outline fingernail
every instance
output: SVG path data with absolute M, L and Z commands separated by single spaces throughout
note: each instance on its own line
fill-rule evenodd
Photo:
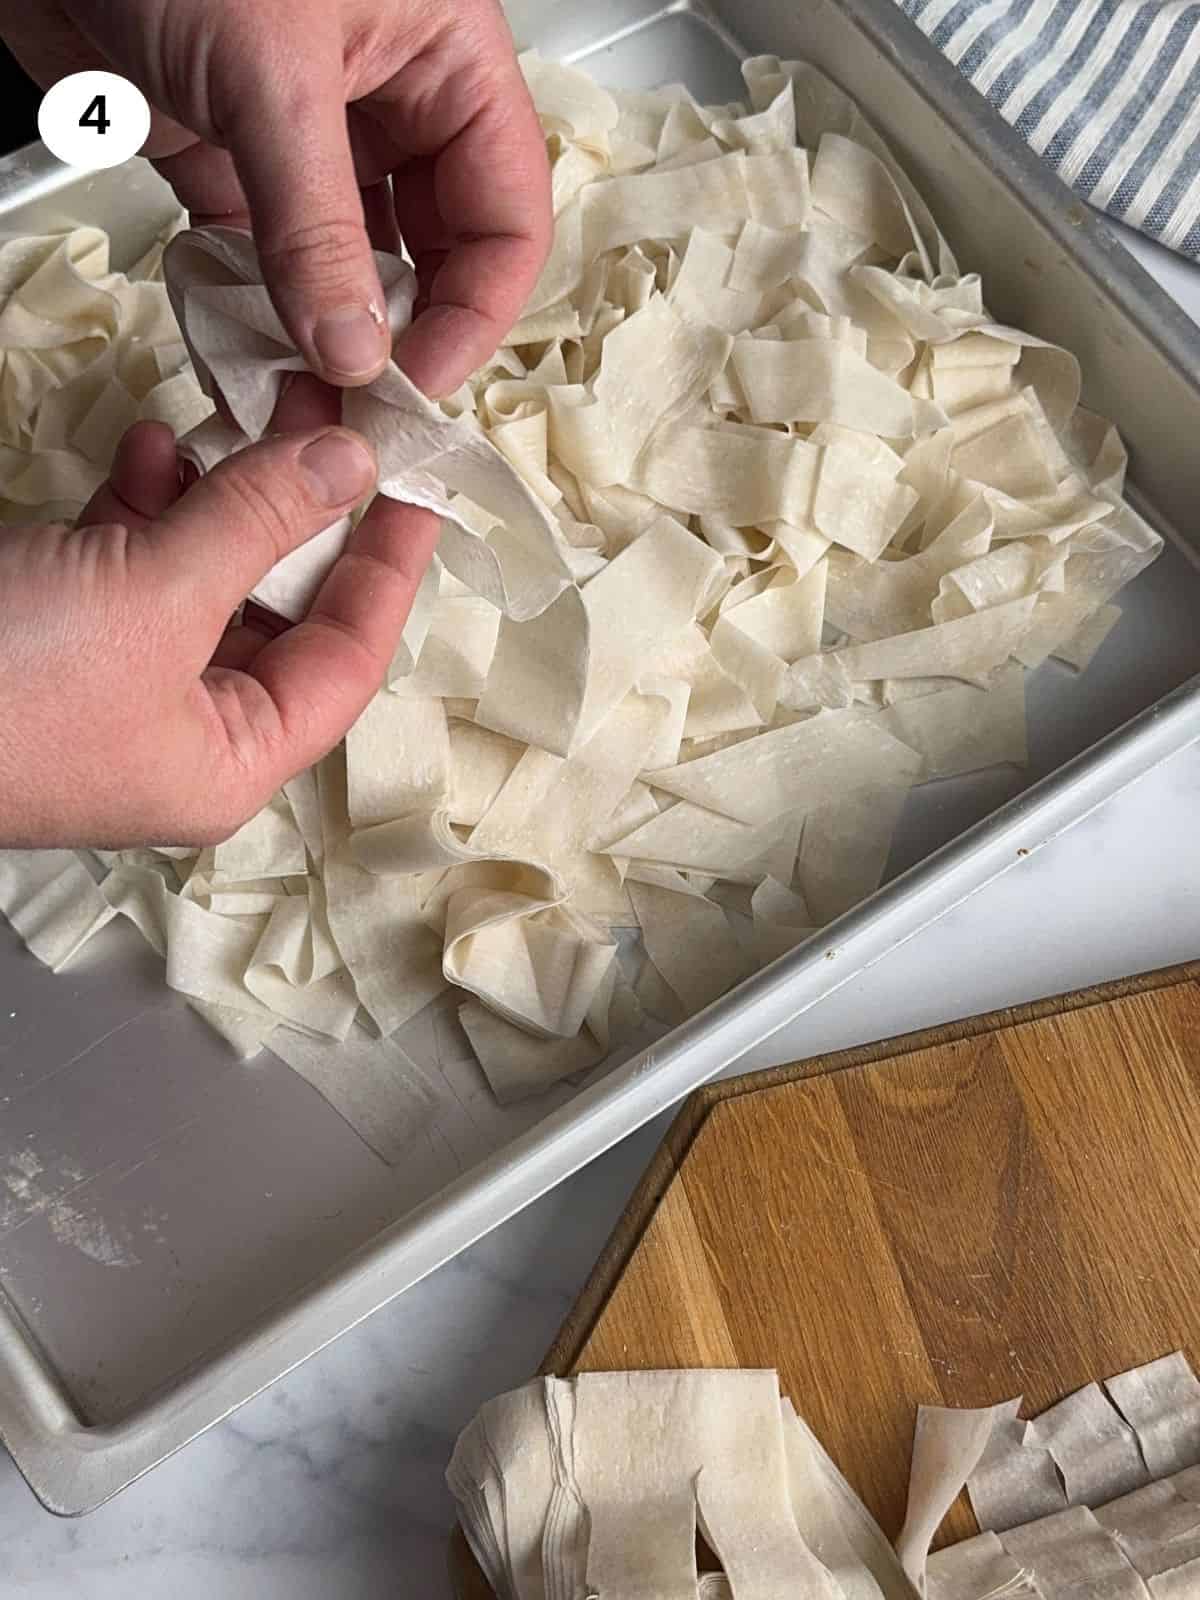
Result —
M 329 430 L 304 447 L 298 459 L 311 480 L 318 497 L 330 507 L 357 501 L 367 493 L 375 477 L 375 464 L 367 448 L 351 434 L 338 430 Z
M 362 377 L 375 371 L 382 363 L 387 353 L 387 322 L 364 306 L 347 306 L 324 315 L 313 327 L 313 342 L 327 375 L 336 375 L 346 378 Z

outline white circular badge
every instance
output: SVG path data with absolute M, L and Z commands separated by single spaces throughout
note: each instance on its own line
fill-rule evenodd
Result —
M 145 97 L 132 82 L 112 72 L 93 70 L 73 74 L 57 82 L 42 99 L 38 114 L 38 133 L 53 155 L 65 164 L 82 169 L 95 170 L 119 165 L 135 155 L 146 141 L 150 130 L 151 112 Z

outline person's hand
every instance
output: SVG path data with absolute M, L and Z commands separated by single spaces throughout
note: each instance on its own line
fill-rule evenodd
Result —
M 384 304 L 370 248 L 397 249 L 397 223 L 422 281 L 418 315 L 398 345 L 397 358 L 414 382 L 434 398 L 449 394 L 492 354 L 520 313 L 545 259 L 553 230 L 545 144 L 497 0 L 38 0 L 25 8 L 7 7 L 0 31 L 30 73 L 45 87 L 70 72 L 104 64 L 141 87 L 156 113 L 147 149 L 195 222 L 252 226 L 273 303 L 314 372 L 338 385 L 369 383 L 384 366 L 389 350 Z
M 0 846 L 206 844 L 224 839 L 261 807 L 280 784 L 331 749 L 382 683 L 440 525 L 431 513 L 376 497 L 304 620 L 276 637 L 251 625 L 225 626 L 244 595 L 275 562 L 363 499 L 374 483 L 375 465 L 366 442 L 346 429 L 324 427 L 267 439 L 240 452 L 181 493 L 174 438 L 162 423 L 138 423 L 122 440 L 109 482 L 98 491 L 77 525 L 0 529 L 0 593 L 4 597 L 0 670 Z

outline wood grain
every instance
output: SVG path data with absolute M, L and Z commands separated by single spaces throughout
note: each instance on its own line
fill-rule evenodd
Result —
M 1181 1347 L 1200 1366 L 1200 970 L 1197 964 L 711 1087 L 693 1096 L 682 1111 L 545 1363 L 550 1372 L 705 1365 L 778 1366 L 781 1382 L 887 1531 L 895 1533 L 901 1519 L 916 1404 L 983 1405 L 1021 1392 L 1033 1412 L 1089 1381 Z M 459 1541 L 453 1563 L 463 1600 L 489 1596 Z M 964 1497 L 946 1522 L 941 1543 L 976 1531 Z

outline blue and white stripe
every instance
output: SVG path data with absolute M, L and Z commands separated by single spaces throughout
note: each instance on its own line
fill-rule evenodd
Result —
M 898 0 L 905 12 L 1080 196 L 1181 253 L 1200 260 L 1200 0 Z

